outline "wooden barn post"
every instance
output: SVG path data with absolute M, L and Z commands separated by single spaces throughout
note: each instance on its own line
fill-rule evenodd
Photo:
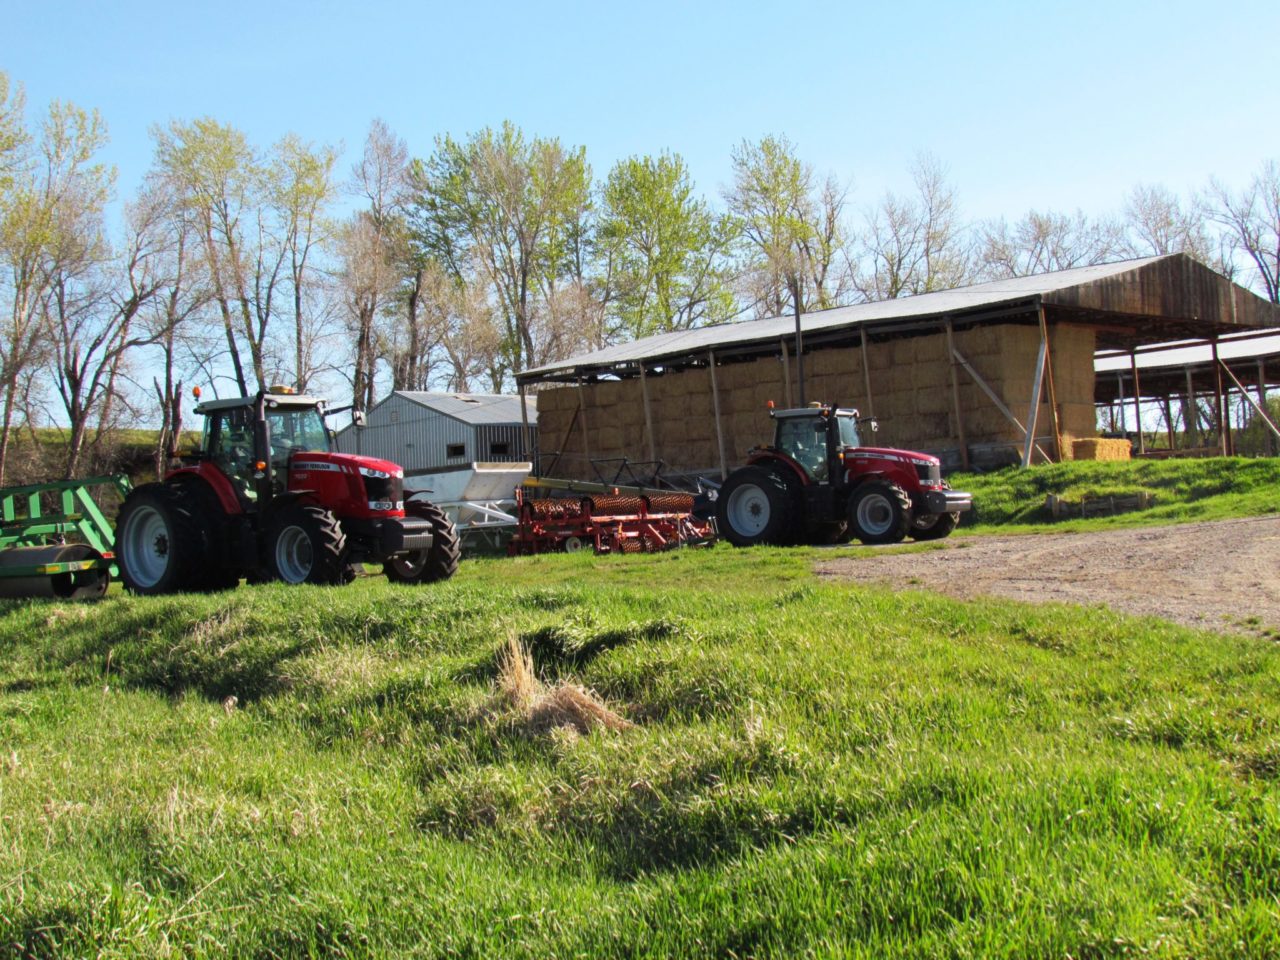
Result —
M 1055 453 L 1058 462 L 1062 462 L 1063 458 L 1062 440 L 1056 398 L 1056 394 L 1053 371 L 1052 351 L 1044 308 L 1041 303 L 1038 307 L 1038 317 L 1046 358 L 1046 371 L 1051 422 L 1054 433 Z
M 869 369 L 869 358 L 867 334 L 865 326 L 860 328 L 861 354 L 864 377 L 864 382 L 867 405 L 867 409 L 864 416 L 875 417 Z
M 522 438 L 524 447 L 523 454 L 525 459 L 530 460 L 533 464 L 533 475 L 538 476 L 538 464 L 533 459 L 529 420 L 528 416 L 526 386 L 522 383 L 519 388 L 522 423 Z
M 644 364 L 642 360 L 639 364 L 640 380 L 642 391 L 642 400 L 649 458 L 650 462 L 657 464 L 655 441 L 651 414 L 650 399 L 647 384 Z
M 582 435 L 582 446 L 584 459 L 587 467 L 591 468 L 591 461 L 589 441 L 589 427 L 585 401 L 585 393 L 582 380 L 578 379 L 576 384 L 579 404 L 579 412 L 581 417 Z
M 1036 446 L 1034 440 L 1043 386 L 1047 347 L 1047 341 L 1042 337 L 1037 355 L 1033 379 L 1031 403 L 1027 424 L 1022 463 L 1022 467 L 1027 467 L 1031 464 L 1032 453 Z
M 1144 433 L 1142 428 L 1140 390 L 1140 384 L 1135 352 L 1131 349 L 1130 356 L 1130 363 L 1133 382 L 1133 397 L 1138 438 L 1138 451 L 1140 455 L 1145 454 L 1146 451 Z
M 722 426 L 721 411 L 716 372 L 716 360 L 713 350 L 708 350 L 708 364 L 710 375 L 713 404 L 714 419 L 718 449 L 720 469 L 722 481 L 727 478 L 728 473 L 723 430 Z
M 1186 419 L 1185 430 L 1187 434 L 1187 445 L 1188 449 L 1200 446 L 1199 429 L 1199 416 L 1191 369 L 1190 365 L 1186 365 L 1184 369 L 1186 382 Z
M 1228 456 L 1231 444 L 1229 427 L 1223 389 L 1222 370 L 1218 349 L 1218 337 L 1216 333 L 1211 343 L 1212 360 L 1215 378 L 1215 418 L 1217 422 L 1219 446 L 1222 456 Z
M 961 468 L 965 471 L 969 471 L 969 456 L 960 400 L 959 381 L 956 361 L 954 356 L 953 327 L 951 317 L 944 317 L 944 326 L 948 356 L 952 396 L 952 402 L 956 428 L 956 435 L 960 450 Z
M 786 339 L 785 338 L 780 341 L 781 345 L 784 380 L 785 396 L 785 403 L 787 408 L 793 408 L 795 405 L 793 401 L 789 351 Z

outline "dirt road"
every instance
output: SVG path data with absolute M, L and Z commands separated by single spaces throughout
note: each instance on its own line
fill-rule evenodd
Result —
M 952 536 L 941 550 L 836 559 L 818 564 L 819 575 L 933 590 L 964 598 L 988 595 L 1033 602 L 1058 601 L 1082 604 L 1101 603 L 1127 613 L 1158 616 L 1187 625 L 1230 631 L 1280 636 L 1280 515 L 1254 518 L 1088 533 L 977 537 Z

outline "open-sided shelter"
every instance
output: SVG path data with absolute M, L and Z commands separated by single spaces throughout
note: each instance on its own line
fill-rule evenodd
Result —
M 946 468 L 974 468 L 1072 458 L 1078 440 L 1096 437 L 1094 354 L 1099 349 L 1131 351 L 1148 344 L 1196 338 L 1208 341 L 1241 331 L 1280 327 L 1280 309 L 1186 255 L 1178 254 L 1086 267 L 805 314 L 801 319 L 805 399 L 856 407 L 880 421 L 876 445 L 905 447 L 940 454 Z M 536 390 L 537 437 L 543 473 L 600 479 L 622 460 L 661 462 L 668 473 L 725 473 L 739 463 L 750 447 L 770 440 L 769 399 L 781 406 L 798 404 L 795 319 L 785 316 L 656 335 L 525 371 L 517 376 L 523 414 L 534 432 L 529 394 Z

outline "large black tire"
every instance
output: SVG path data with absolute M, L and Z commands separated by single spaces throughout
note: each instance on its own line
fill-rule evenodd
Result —
M 911 505 L 909 497 L 903 489 L 892 482 L 879 480 L 868 480 L 856 488 L 849 501 L 848 521 L 855 537 L 866 544 L 888 544 L 901 542 L 907 534 L 911 519 Z
M 213 489 L 201 480 L 188 480 L 174 488 L 183 507 L 199 525 L 206 551 L 198 569 L 194 572 L 189 589 L 200 591 L 219 591 L 237 587 L 242 575 L 227 555 L 225 540 L 229 524 L 227 516 Z
M 454 524 L 440 507 L 426 500 L 408 500 L 405 505 L 406 515 L 427 520 L 432 526 L 433 541 L 430 549 L 395 557 L 385 563 L 383 569 L 389 581 L 410 584 L 421 584 L 448 579 L 457 571 L 461 554 L 461 543 Z
M 914 517 L 911 525 L 910 536 L 917 541 L 939 540 L 949 536 L 958 525 L 960 517 L 959 513 L 943 513 L 941 514 L 924 514 Z
M 200 588 L 202 566 L 209 548 L 205 532 L 190 510 L 190 505 L 178 489 L 159 483 L 151 483 L 134 488 L 124 502 L 118 515 L 115 551 L 120 575 L 126 589 L 138 595 L 157 595 Z
M 796 506 L 794 497 L 785 482 L 774 472 L 758 466 L 748 466 L 733 472 L 720 489 L 716 503 L 716 517 L 718 533 L 736 546 L 744 547 L 765 544 L 780 545 L 795 539 Z
M 346 539 L 338 521 L 330 511 L 317 505 L 304 504 L 286 507 L 271 521 L 266 542 L 266 565 L 273 577 L 288 583 L 308 583 L 320 585 L 341 585 L 351 581 L 353 574 L 346 557 Z

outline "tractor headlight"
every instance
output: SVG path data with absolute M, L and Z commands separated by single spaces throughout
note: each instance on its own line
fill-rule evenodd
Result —
M 360 473 L 365 477 L 377 479 L 389 479 L 391 475 L 387 472 L 371 468 L 361 466 L 359 469 Z

